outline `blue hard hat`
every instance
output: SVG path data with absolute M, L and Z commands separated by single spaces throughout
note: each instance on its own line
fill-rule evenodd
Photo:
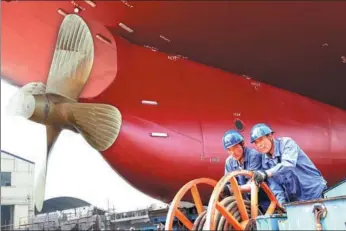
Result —
M 267 125 L 263 123 L 259 123 L 259 124 L 254 125 L 251 130 L 250 135 L 251 143 L 252 143 L 257 139 L 263 136 L 273 133 L 272 129 Z
M 244 139 L 242 135 L 238 132 L 234 130 L 228 130 L 224 135 L 222 140 L 225 151 L 226 150 L 231 147 L 242 142 L 243 142 Z

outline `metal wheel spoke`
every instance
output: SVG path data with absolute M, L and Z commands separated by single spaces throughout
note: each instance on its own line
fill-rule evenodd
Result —
M 273 214 L 275 210 L 278 205 L 278 202 L 275 196 L 267 184 L 262 183 L 261 186 L 261 187 L 264 191 L 268 197 L 271 202 L 266 212 L 265 211 L 265 215 L 269 215 Z
M 204 210 L 205 210 L 202 203 L 200 195 L 198 190 L 197 185 L 195 185 L 191 188 L 191 192 L 197 211 L 199 216 Z
M 258 215 L 258 188 L 253 180 L 251 183 L 251 218 L 255 220 Z
M 240 190 L 240 188 L 235 177 L 231 177 L 230 181 L 231 183 L 231 187 L 234 194 L 235 198 L 237 202 L 237 204 L 242 220 L 249 220 L 249 218 L 246 209 L 242 194 Z
M 184 225 L 184 226 L 190 230 L 192 230 L 193 226 L 193 224 L 180 210 L 176 209 L 175 214 L 175 215 Z
M 232 214 L 228 212 L 224 206 L 219 203 L 221 202 L 217 202 L 216 204 L 216 208 L 225 218 L 233 227 L 236 230 L 242 230 L 243 228 L 243 226 L 236 220 Z

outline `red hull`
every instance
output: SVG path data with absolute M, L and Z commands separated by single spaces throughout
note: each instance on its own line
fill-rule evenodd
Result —
M 248 141 L 249 131 L 252 125 L 258 122 L 269 123 L 275 130 L 277 136 L 289 136 L 295 139 L 320 169 L 330 185 L 346 177 L 346 145 L 344 141 L 346 134 L 346 112 L 328 105 L 237 75 L 229 73 L 184 59 L 171 60 L 168 55 L 132 44 L 121 38 L 113 35 L 100 22 L 109 26 L 118 24 L 117 20 L 112 21 L 111 10 L 117 7 L 119 16 L 126 18 L 124 4 L 120 2 L 110 3 L 108 8 L 103 8 L 107 3 L 98 4 L 98 13 L 83 15 L 94 35 L 100 34 L 112 41 L 111 46 L 95 38 L 95 64 L 88 84 L 83 92 L 81 101 L 113 104 L 120 110 L 123 116 L 123 123 L 119 137 L 113 146 L 102 154 L 111 166 L 131 184 L 138 189 L 151 196 L 164 201 L 170 201 L 179 188 L 185 183 L 195 178 L 208 177 L 219 179 L 223 173 L 224 160 L 228 157 L 222 148 L 221 139 L 224 132 L 229 129 L 234 128 L 236 119 L 240 119 L 244 125 L 243 133 Z M 2 25 L 3 29 L 1 58 L 2 64 L 1 75 L 21 85 L 34 81 L 45 82 L 55 44 L 56 34 L 63 17 L 56 12 L 57 8 L 70 7 L 70 2 L 11 2 L 2 4 Z M 146 105 L 141 103 L 142 99 L 157 101 L 159 105 Z M 149 135 L 153 132 L 167 133 L 168 137 L 153 137 Z M 263 105 L 265 99 L 268 103 Z

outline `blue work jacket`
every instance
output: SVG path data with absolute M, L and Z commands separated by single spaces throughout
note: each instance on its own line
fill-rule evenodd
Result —
M 308 200 L 318 199 L 322 197 L 322 193 L 327 187 L 327 183 L 320 172 L 309 158 L 293 139 L 286 137 L 274 139 L 274 151 L 273 158 L 266 154 L 262 156 L 262 168 L 268 173 L 272 173 L 272 178 L 268 179 L 269 186 L 280 202 L 283 203 L 284 201 L 288 202 Z

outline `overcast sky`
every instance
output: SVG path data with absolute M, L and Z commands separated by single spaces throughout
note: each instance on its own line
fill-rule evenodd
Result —
M 102 208 L 107 208 L 108 204 L 116 209 L 123 210 L 142 208 L 151 204 L 160 202 L 143 194 L 129 185 L 114 172 L 97 151 L 90 147 L 80 135 L 65 130 L 60 135 L 52 152 L 48 168 L 45 200 L 57 196 L 70 196 L 79 198 Z M 6 116 L 5 109 L 9 98 L 19 89 L 1 80 L 1 149 L 30 160 L 36 163 L 36 175 L 38 172 L 38 168 L 42 163 L 42 158 L 45 152 L 46 139 L 44 126 L 27 120 L 23 118 Z

